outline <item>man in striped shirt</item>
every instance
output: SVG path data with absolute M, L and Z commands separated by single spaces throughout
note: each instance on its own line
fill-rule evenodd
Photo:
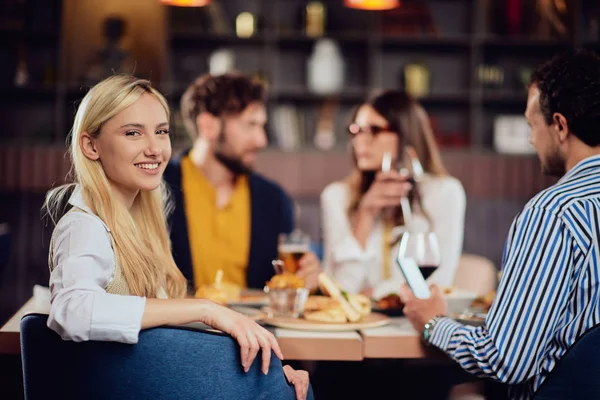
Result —
M 487 377 L 509 384 L 510 397 L 516 399 L 530 399 L 568 349 L 584 333 L 600 322 L 600 249 L 599 245 L 600 221 L 600 57 L 586 51 L 577 51 L 557 56 L 537 69 L 532 76 L 525 115 L 531 128 L 530 142 L 536 148 L 544 173 L 562 177 L 558 183 L 535 196 L 515 219 L 510 230 L 503 257 L 503 274 L 494 303 L 483 327 L 464 326 L 446 317 L 447 306 L 439 289 L 433 286 L 431 298 L 424 300 L 416 299 L 406 284 L 400 293 L 406 305 L 404 312 L 426 341 L 444 351 L 467 371 L 479 377 Z

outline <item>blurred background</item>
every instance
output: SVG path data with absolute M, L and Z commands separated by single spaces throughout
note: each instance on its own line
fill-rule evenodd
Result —
M 345 176 L 351 168 L 345 130 L 351 109 L 376 89 L 403 87 L 419 99 L 430 115 L 447 167 L 463 184 L 468 195 L 464 251 L 485 256 L 499 267 L 504 241 L 512 219 L 531 196 L 554 181 L 541 175 L 538 161 L 528 142 L 528 127 L 523 117 L 530 70 L 556 53 L 573 47 L 599 48 L 600 1 L 575 0 L 219 0 L 0 0 L 0 321 L 4 321 L 32 295 L 33 284 L 48 285 L 47 249 L 52 227 L 41 219 L 40 210 L 46 190 L 64 181 L 69 168 L 65 143 L 78 103 L 92 84 L 114 72 L 129 72 L 148 79 L 167 97 L 174 112 L 172 123 L 174 147 L 183 150 L 188 144 L 178 111 L 181 94 L 198 74 L 237 70 L 257 75 L 269 83 L 269 149 L 261 154 L 257 170 L 280 183 L 300 206 L 299 227 L 309 232 L 317 246 L 320 240 L 319 194 L 327 184 Z

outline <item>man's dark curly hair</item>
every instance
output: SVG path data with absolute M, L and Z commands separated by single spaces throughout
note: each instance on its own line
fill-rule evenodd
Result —
M 564 116 L 572 133 L 587 145 L 593 147 L 600 144 L 600 58 L 596 53 L 586 50 L 573 50 L 556 56 L 536 69 L 532 74 L 530 84 L 537 86 L 540 92 L 540 108 L 547 124 L 551 124 L 554 113 L 559 113 Z
M 188 134 L 194 139 L 198 136 L 196 120 L 200 113 L 207 112 L 218 117 L 230 114 L 238 114 L 244 111 L 248 105 L 255 102 L 266 103 L 267 91 L 264 83 L 248 75 L 233 73 L 228 73 L 221 75 L 214 75 L 206 74 L 199 77 L 188 88 L 183 95 L 181 101 L 181 114 Z

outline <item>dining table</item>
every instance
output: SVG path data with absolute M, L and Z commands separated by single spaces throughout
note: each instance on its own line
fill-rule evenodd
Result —
M 364 359 L 390 358 L 401 359 L 412 359 L 430 357 L 436 352 L 422 343 L 419 333 L 415 331 L 408 320 L 403 317 L 391 317 L 386 325 L 372 328 L 342 331 L 324 331 L 300 330 L 264 325 L 273 332 L 278 341 L 284 356 L 287 360 L 337 361 L 360 361 Z M 20 321 L 25 315 L 33 313 L 49 314 L 49 299 L 42 288 L 35 287 L 33 296 L 23 304 L 19 310 L 0 328 L 0 355 L 15 355 L 20 354 Z

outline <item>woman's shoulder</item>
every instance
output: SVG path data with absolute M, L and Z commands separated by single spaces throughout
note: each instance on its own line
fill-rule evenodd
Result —
M 87 255 L 94 255 L 94 259 L 98 264 L 106 268 L 114 268 L 114 253 L 110 237 L 107 229 L 99 217 L 77 209 L 72 209 L 61 218 L 56 225 L 52 235 L 49 258 L 49 265 L 52 270 L 61 257 L 65 257 Z
M 430 213 L 435 214 L 439 212 L 444 213 L 463 213 L 466 207 L 466 194 L 460 180 L 451 176 L 428 176 L 423 181 L 421 185 L 421 190 L 424 206 Z
M 442 176 L 427 175 L 421 184 L 425 195 L 431 194 L 437 196 L 443 196 L 449 199 L 463 198 L 466 197 L 463 185 L 457 178 L 448 175 Z
M 108 229 L 102 220 L 97 216 L 73 207 L 72 209 L 63 216 L 57 223 L 54 230 L 54 235 L 60 235 L 68 232 L 84 236 L 106 236 Z
M 339 200 L 347 200 L 349 192 L 349 188 L 347 183 L 343 181 L 336 181 L 331 183 L 325 187 L 321 194 L 321 201 L 325 202 L 328 201 L 334 201 L 339 204 Z

